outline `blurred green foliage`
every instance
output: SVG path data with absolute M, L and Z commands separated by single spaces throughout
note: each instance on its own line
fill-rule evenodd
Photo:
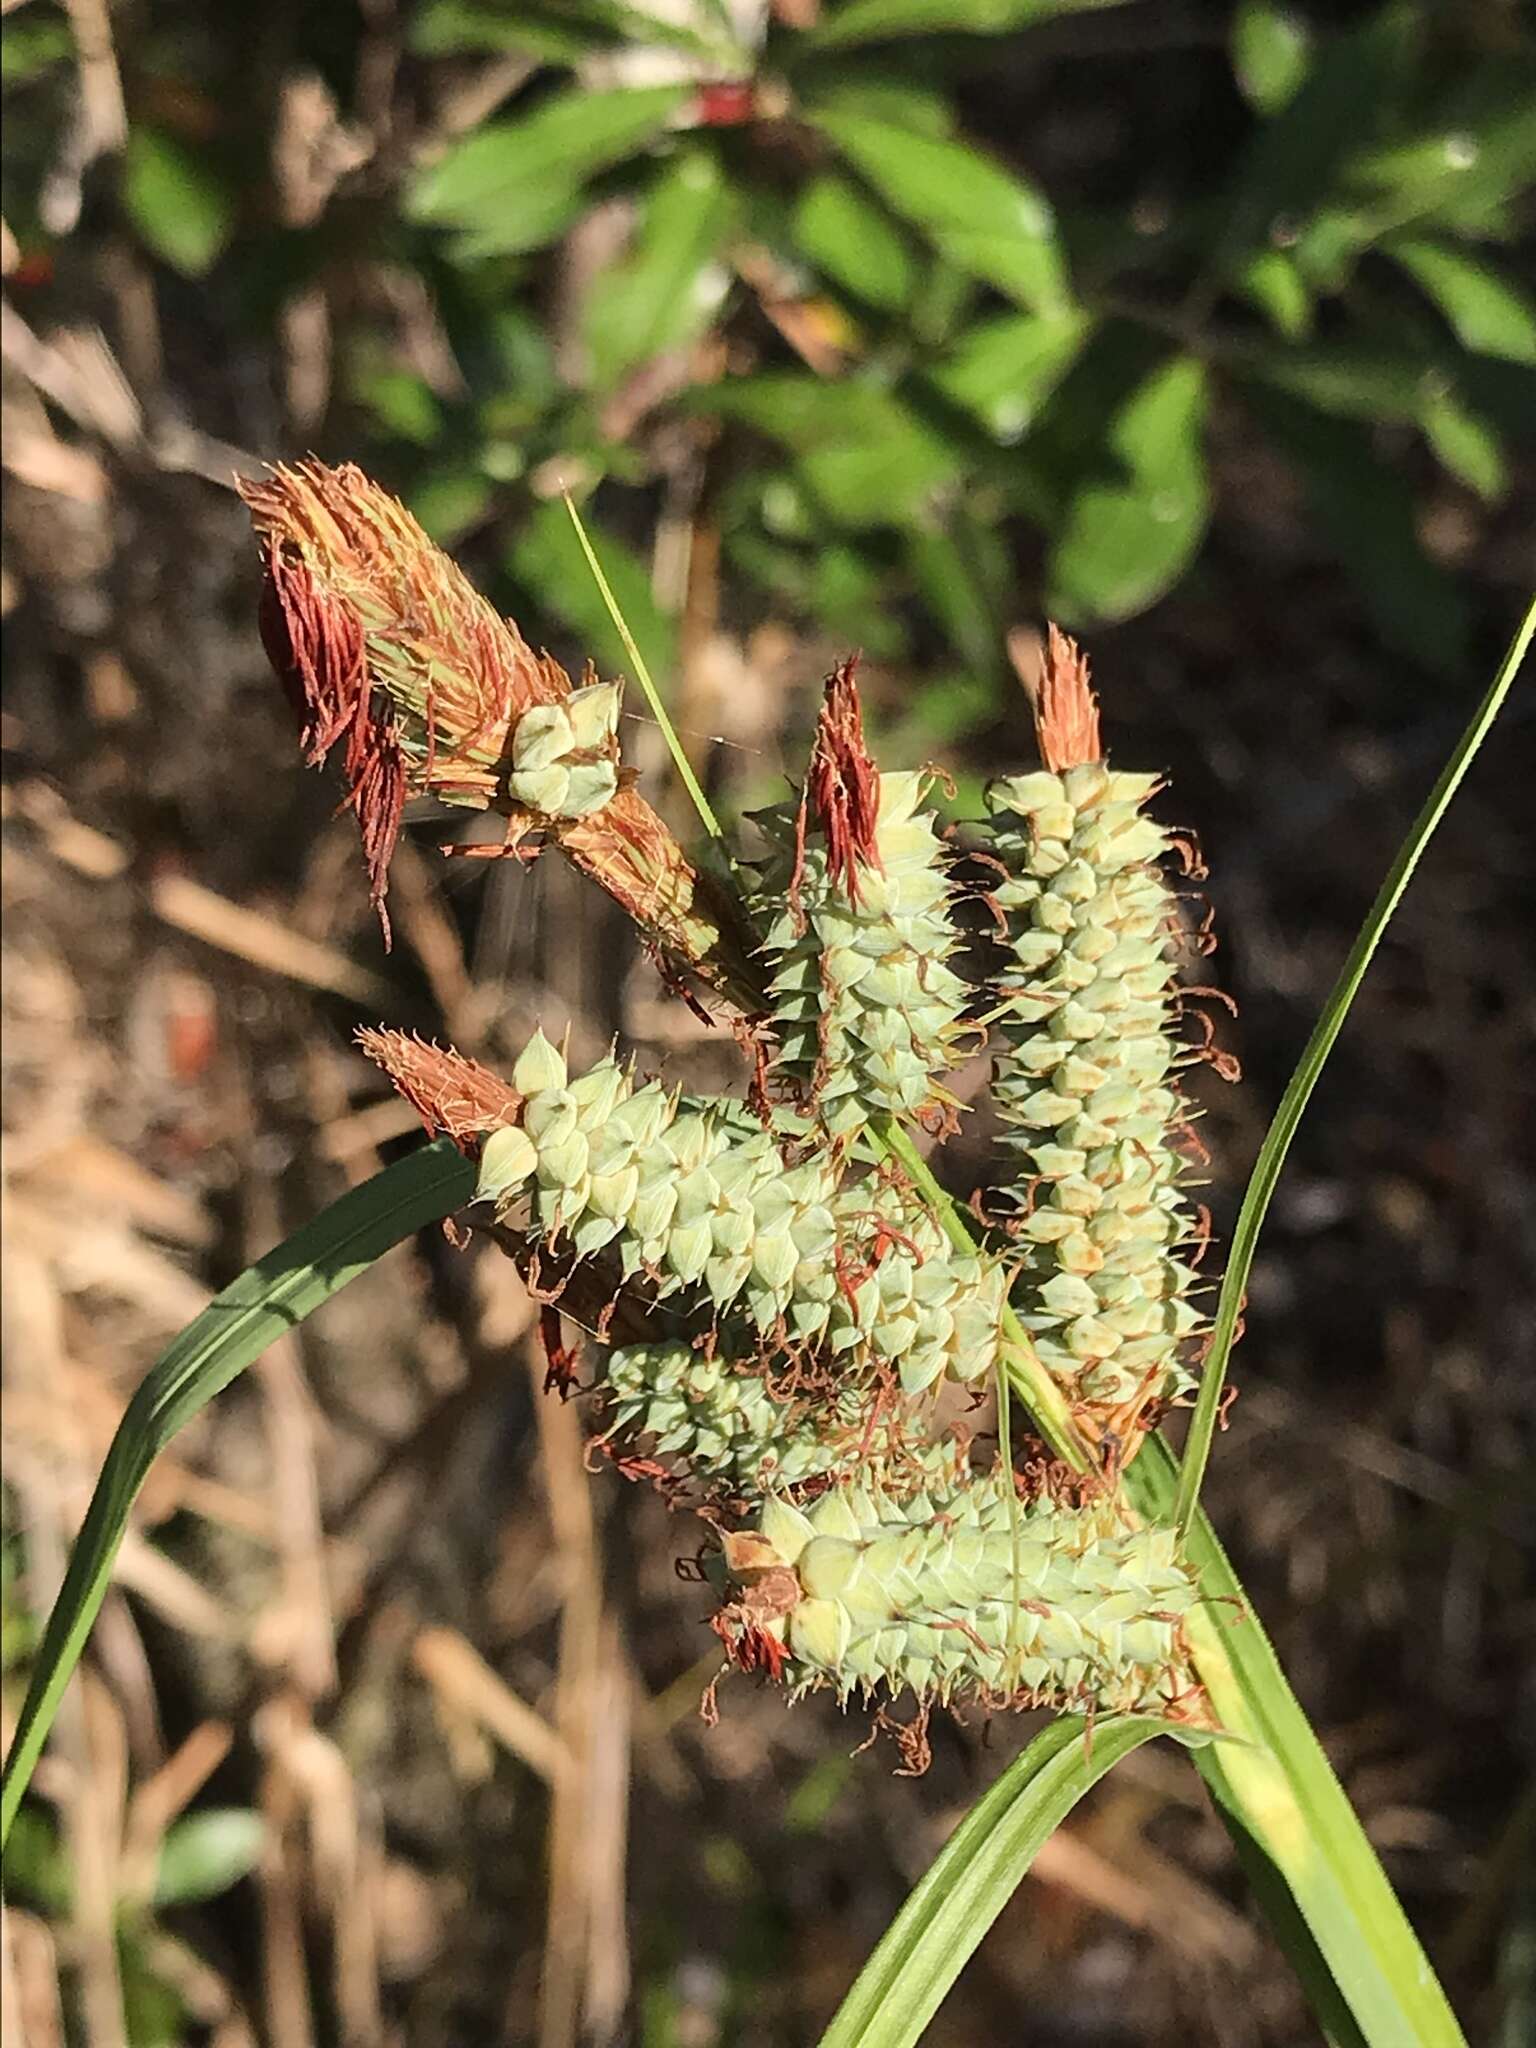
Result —
M 1387 644 L 1434 671 L 1462 659 L 1463 599 L 1420 547 L 1418 499 L 1438 468 L 1490 504 L 1510 489 L 1510 445 L 1536 416 L 1536 310 L 1520 281 L 1515 247 L 1536 169 L 1536 48 L 1513 5 L 1301 8 L 1258 0 L 1205 11 L 1198 98 L 1179 125 L 1145 118 L 1125 96 L 1137 62 L 1189 34 L 1156 0 L 866 0 L 751 6 L 719 0 L 425 0 L 400 10 L 391 97 L 370 84 L 368 9 L 210 10 L 192 0 L 129 3 L 115 13 L 131 125 L 84 227 L 133 237 L 232 344 L 276 334 L 283 306 L 318 286 L 329 295 L 336 351 L 329 409 L 302 436 L 371 462 L 446 543 L 470 540 L 533 629 L 557 621 L 612 656 L 552 501 L 562 483 L 580 495 L 648 653 L 663 669 L 676 652 L 681 591 L 642 552 L 669 520 L 716 531 L 732 605 L 777 610 L 887 659 L 989 681 L 1002 663 L 1006 625 L 1034 601 L 1080 630 L 1136 615 L 1193 573 L 1221 503 L 1210 451 L 1233 432 L 1260 432 L 1281 458 Z M 44 194 L 71 103 L 74 54 L 61 7 L 33 0 L 5 19 L 7 216 L 27 259 L 57 253 Z M 282 196 L 283 95 L 299 75 L 319 78 L 355 155 L 308 211 Z M 1080 178 L 1040 110 L 1095 141 Z M 426 346 L 395 317 L 409 286 L 444 346 Z

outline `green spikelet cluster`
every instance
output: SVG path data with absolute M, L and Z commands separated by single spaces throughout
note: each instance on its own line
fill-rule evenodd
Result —
M 763 932 L 778 1050 L 775 1067 L 834 1139 L 859 1131 L 874 1114 L 912 1121 L 947 1101 L 940 1079 L 954 1063 L 967 990 L 948 963 L 958 941 L 950 916 L 951 886 L 933 815 L 920 809 L 927 779 L 917 772 L 878 775 L 864 750 L 850 668 L 832 677 L 803 800 L 758 815 L 771 847 L 751 907 Z
M 614 1244 L 625 1279 L 644 1272 L 660 1301 L 696 1288 L 720 1311 L 739 1304 L 760 1330 L 770 1330 L 792 1306 L 801 1269 L 812 1279 L 829 1265 L 834 1228 L 829 1205 L 836 1177 L 823 1157 L 788 1166 L 774 1137 L 743 1104 L 726 1099 L 695 1101 L 651 1083 L 636 1090 L 630 1074 L 611 1058 L 571 1080 L 563 1055 L 537 1032 L 514 1066 L 513 1085 L 524 1099 L 520 1124 L 494 1132 L 482 1150 L 478 1198 L 492 1201 L 502 1221 L 522 1212 L 537 1235 L 566 1242 L 579 1259 Z
M 1091 1701 L 1115 1711 L 1169 1713 L 1196 1685 L 1182 1626 L 1198 1595 L 1169 1529 L 1133 1527 L 1110 1498 L 1079 1507 L 1010 1499 L 1010 1481 L 995 1473 L 950 1475 L 919 1491 L 892 1491 L 877 1483 L 841 1484 L 803 1510 L 778 1497 L 765 1502 L 754 1528 L 725 1538 L 725 1568 L 737 1598 L 722 1615 L 722 1635 L 756 1633 L 755 1658 L 777 1668 L 794 1694 L 830 1687 L 843 1699 L 883 1688 L 893 1696 L 909 1689 L 921 1702 L 977 1695 L 992 1703 L 1075 1704 Z
M 477 1198 L 541 1295 L 553 1376 L 574 1383 L 558 1314 L 584 1319 L 605 1357 L 596 1377 L 603 1443 L 626 1471 L 690 1490 L 720 1538 L 711 1573 L 726 1597 L 713 1622 L 734 1663 L 784 1680 L 791 1692 L 914 1693 L 913 1753 L 932 1701 L 1099 1706 L 1209 1724 L 1184 1633 L 1197 1590 L 1170 1529 L 1138 1527 L 1114 1489 L 1156 1406 L 1189 1384 L 1179 1350 L 1198 1325 L 1183 1248 L 1194 1235 L 1173 1140 L 1182 1125 L 1171 897 L 1159 871 L 1170 840 L 1143 809 L 1157 779 L 1106 767 L 1085 662 L 1053 631 L 1034 709 L 1044 769 L 993 784 L 987 843 L 1005 962 L 987 988 L 969 992 L 955 971 L 954 888 L 919 774 L 880 775 L 865 749 L 851 665 L 830 678 L 801 798 L 763 818 L 769 845 L 745 909 L 766 973 L 767 1004 L 748 998 L 739 1033 L 758 1055 L 752 1101 L 682 1095 L 608 1058 L 573 1076 L 561 1051 L 536 1032 L 505 1084 L 474 1063 L 386 1032 L 368 1042 L 430 1124 L 479 1154 Z M 891 1120 L 954 1128 L 945 1082 L 972 1002 L 1003 1040 L 993 1091 L 1014 1168 L 1006 1254 L 961 1249 L 907 1172 Z M 1085 1502 L 1020 1498 L 1008 1457 L 983 1474 L 955 1442 L 932 1443 L 942 1384 L 981 1391 L 998 1370 L 1011 1294 L 1015 1348 L 1033 1347 L 1072 1407 L 1058 1439 L 1086 1468 L 1101 1453 Z M 616 696 L 587 689 L 522 708 L 510 739 L 510 797 L 552 818 L 601 800 L 587 773 L 611 762 Z M 623 787 L 595 815 L 610 819 L 632 792 Z M 564 844 L 591 822 L 567 817 Z
M 823 1345 L 852 1368 L 873 1360 L 897 1365 L 907 1393 L 923 1391 L 944 1376 L 974 1382 L 994 1364 L 1006 1281 L 998 1262 L 956 1252 L 910 1190 L 870 1182 L 838 1188 L 835 1163 L 826 1149 L 788 1165 L 779 1138 L 743 1104 L 724 1099 L 698 1102 L 651 1084 L 636 1090 L 629 1075 L 610 1058 L 572 1081 L 563 1055 L 538 1032 L 516 1062 L 512 1081 L 523 1099 L 520 1123 L 493 1131 L 482 1150 L 477 1197 L 494 1203 L 498 1219 L 568 1246 L 579 1260 L 613 1245 L 625 1279 L 644 1273 L 658 1302 L 696 1293 L 716 1312 L 743 1317 L 760 1338 L 778 1330 L 801 1349 Z
M 1170 958 L 1171 901 L 1157 864 L 1168 848 L 1166 833 L 1141 810 L 1157 778 L 1121 773 L 1095 762 L 1004 779 L 988 790 L 988 806 L 1000 820 L 989 848 L 1007 873 L 994 898 L 1008 919 L 1009 964 L 998 983 L 1003 1050 L 993 1089 L 1007 1144 L 1019 1159 L 1017 1239 L 1026 1252 L 1022 1275 L 1031 1303 L 1023 1317 L 1043 1361 L 1081 1403 L 1107 1413 L 1177 1394 L 1191 1383 L 1178 1349 L 1202 1320 L 1187 1298 L 1194 1275 L 1177 1250 L 1191 1236 L 1192 1220 L 1178 1184 L 1182 1161 L 1168 1141 L 1181 1112 L 1171 1077 L 1181 1051 L 1173 1033 L 1174 966 Z
M 844 1263 L 832 1298 L 829 1336 L 834 1355 L 862 1344 L 898 1369 L 902 1391 L 909 1396 L 921 1395 L 944 1378 L 967 1385 L 982 1382 L 997 1364 L 1000 1322 L 1008 1291 L 1006 1267 L 996 1259 L 956 1251 L 917 1192 L 904 1182 L 868 1181 L 840 1190 L 834 1204 L 839 1252 Z
M 902 1417 L 896 1409 L 846 1385 L 810 1400 L 776 1395 L 764 1381 L 758 1360 L 731 1360 L 679 1340 L 616 1347 L 608 1356 L 603 1382 L 613 1439 L 620 1443 L 647 1442 L 656 1456 L 684 1469 L 707 1490 L 752 1497 L 795 1489 L 876 1460 L 901 1470 L 911 1455 L 902 1439 Z
M 534 813 L 557 818 L 579 819 L 604 808 L 618 792 L 619 685 L 593 681 L 569 694 L 562 702 L 533 705 L 522 713 L 511 730 L 510 796 Z

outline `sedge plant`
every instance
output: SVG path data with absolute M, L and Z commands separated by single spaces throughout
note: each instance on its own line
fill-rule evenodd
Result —
M 433 1142 L 342 1201 L 239 1280 L 180 1338 L 129 1404 L 50 1620 L 5 1771 L 2 1822 L 7 1832 L 106 1587 L 138 1485 L 175 1430 L 272 1340 L 416 1228 L 457 1211 L 490 1234 L 539 1294 L 552 1383 L 569 1397 L 581 1371 L 567 1333 L 583 1331 L 594 1440 L 615 1463 L 706 1515 L 703 1581 L 723 1662 L 784 1690 L 876 1703 L 910 1770 L 924 1765 L 928 1716 L 957 1702 L 1059 1711 L 957 1830 L 884 1939 L 825 2037 L 836 2046 L 913 2043 L 1049 1831 L 1121 1755 L 1161 1733 L 1187 1747 L 1331 2039 L 1372 2045 L 1459 2042 L 1455 2018 L 1197 1502 L 1254 1243 L 1292 1132 L 1393 908 L 1526 654 L 1535 605 L 1401 852 L 1289 1089 L 1250 1186 L 1212 1325 L 1198 1311 L 1181 1068 L 1213 1053 L 1181 978 L 1176 864 L 1190 855 L 1156 820 L 1157 778 L 1108 764 L 1085 659 L 1053 629 L 1033 705 L 1038 760 L 997 782 L 957 864 L 914 769 L 881 772 L 865 744 L 854 666 L 833 672 L 800 785 L 758 823 L 756 850 L 727 845 L 701 797 L 705 846 L 688 852 L 637 789 L 617 744 L 620 686 L 589 673 L 577 685 L 493 611 L 396 503 L 358 471 L 308 463 L 246 488 L 266 568 L 262 632 L 314 762 L 338 751 L 380 915 L 406 801 L 425 795 L 505 821 L 482 856 L 563 857 L 622 906 L 670 987 L 736 1032 L 745 1056 L 741 1094 L 693 1098 L 614 1054 L 579 1073 L 540 1030 L 505 1075 L 401 1032 L 365 1029 L 360 1042 L 422 1116 Z M 916 1141 L 941 1149 L 961 1115 L 946 1080 L 965 1052 L 990 1042 L 1006 1162 L 996 1186 L 964 1210 Z M 993 1452 L 938 1419 L 943 1387 L 1000 1396 Z M 1172 1406 L 1195 1407 L 1182 1471 L 1158 1426 Z M 975 912 L 996 934 L 979 971 L 961 943 Z M 1013 1452 L 1015 1396 L 1034 1450 Z

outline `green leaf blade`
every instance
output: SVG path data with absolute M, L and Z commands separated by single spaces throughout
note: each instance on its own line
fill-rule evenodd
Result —
M 629 371 L 692 341 L 717 313 L 729 287 L 729 278 L 718 259 L 734 215 L 733 195 L 710 151 L 686 150 L 664 170 L 647 199 L 635 244 L 629 255 L 594 279 L 584 310 L 583 330 L 591 360 L 591 385 L 600 394 L 613 391 Z
M 33 1674 L 0 1782 L 0 1847 L 4 1842 L 106 1591 L 134 1501 L 154 1460 L 182 1426 L 269 1347 L 406 1237 L 462 1205 L 473 1193 L 474 1170 L 447 1140 L 421 1148 L 346 1195 L 246 1271 L 181 1332 L 135 1393 L 113 1439 L 34 1663 Z
M 586 179 L 632 155 L 656 138 L 685 101 L 686 87 L 672 86 L 559 93 L 528 114 L 479 127 L 418 175 L 406 198 L 406 216 L 427 224 L 469 230 L 475 254 L 512 253 L 540 246 L 577 207 Z
M 1035 312 L 1056 313 L 1071 305 L 1071 295 L 1051 207 L 1035 189 L 961 142 L 924 135 L 838 104 L 811 111 L 808 117 L 898 216 L 913 223 L 949 261 Z
M 1091 1731 L 1075 1716 L 1048 1725 L 969 1811 L 892 1923 L 822 2038 L 821 2048 L 913 2048 L 974 1949 L 1024 1877 L 1041 1846 L 1087 1791 L 1127 1754 L 1165 1730 L 1162 1724 L 1139 1717 L 1119 1716 L 1098 1722 Z
M 1389 245 L 1388 254 L 1413 277 L 1439 308 L 1463 345 L 1470 350 L 1522 364 L 1536 363 L 1536 306 L 1489 265 L 1443 243 L 1425 239 L 1398 238 Z
M 1209 515 L 1209 487 L 1202 443 L 1206 398 L 1205 375 L 1200 363 L 1188 356 L 1172 359 L 1149 376 L 1116 416 L 1108 434 L 1106 472 L 1087 480 L 1074 491 L 1050 554 L 1047 609 L 1070 624 L 1117 621 L 1133 616 L 1158 599 L 1187 568 L 1202 542 Z
M 144 246 L 184 276 L 195 280 L 206 275 L 226 247 L 235 226 L 235 205 L 227 188 L 210 165 L 169 136 L 151 128 L 136 127 L 130 136 L 123 168 L 122 204 Z

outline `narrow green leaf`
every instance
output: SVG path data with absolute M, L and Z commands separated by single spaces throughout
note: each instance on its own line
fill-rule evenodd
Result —
M 219 1896 L 255 1868 L 265 1837 L 265 1822 L 258 1812 L 235 1808 L 208 1808 L 186 1815 L 171 1827 L 160 1846 L 153 1897 L 160 1906 L 197 1902 Z
M 718 259 L 734 215 L 733 196 L 712 153 L 702 148 L 683 151 L 664 171 L 647 197 L 633 251 L 594 279 L 584 307 L 583 328 L 591 360 L 591 383 L 596 392 L 612 391 L 630 369 L 693 340 L 716 314 L 729 288 L 730 278 Z
M 633 667 L 593 577 L 563 501 L 549 498 L 536 506 L 520 529 L 507 553 L 507 567 L 542 608 L 572 627 L 581 643 L 608 673 Z M 623 613 L 632 623 L 634 638 L 647 668 L 664 676 L 674 672 L 676 657 L 676 625 L 656 601 L 647 567 L 627 544 L 598 527 L 589 528 L 593 546 Z
M 1205 386 L 1203 367 L 1191 357 L 1176 357 L 1154 372 L 1117 415 L 1108 433 L 1106 471 L 1083 483 L 1073 494 L 1050 553 L 1048 611 L 1069 623 L 1124 620 L 1154 602 L 1187 568 L 1203 538 L 1208 517 L 1209 493 L 1203 446 Z
M 1050 205 L 1039 192 L 961 142 L 925 136 L 833 103 L 807 115 L 897 214 L 919 228 L 952 263 L 1035 311 L 1060 311 L 1071 299 Z
M 1432 837 L 1488 733 L 1518 673 L 1536 630 L 1536 604 L 1533 600 L 1505 658 L 1409 831 L 1370 909 L 1289 1082 L 1251 1174 L 1235 1231 L 1188 1437 L 1175 1507 L 1177 1525 L 1186 1529 L 1195 1509 L 1219 1414 L 1226 1369 L 1239 1322 L 1258 1236 L 1295 1131 L 1383 936 Z
M 272 1343 L 375 1263 L 392 1246 L 461 1205 L 473 1191 L 474 1169 L 445 1139 L 422 1148 L 352 1191 L 246 1271 L 182 1331 L 135 1392 L 115 1434 L 48 1622 L 0 1784 L 0 1847 L 8 1836 L 19 1804 L 106 1591 L 134 1501 L 155 1458 L 183 1426 Z
M 614 588 L 594 544 L 589 530 L 568 491 L 562 499 L 570 528 L 607 617 L 628 656 L 645 697 L 700 820 L 713 843 L 722 841 L 722 829 L 701 787 Z
M 1415 278 L 1439 307 L 1466 349 L 1523 364 L 1536 363 L 1536 307 L 1491 266 L 1442 242 L 1399 237 L 1387 244 L 1388 253 Z
M 1343 1999 L 1361 2040 L 1375 2048 L 1464 2048 L 1462 2031 L 1399 1903 L 1207 1519 L 1197 1511 L 1187 1533 L 1187 1556 L 1200 1575 L 1204 1602 L 1191 1618 L 1190 1633 L 1202 1681 L 1224 1729 L 1245 1741 L 1213 1744 L 1195 1753 L 1195 1762 L 1246 1864 L 1271 1867 L 1283 1881 L 1308 1930 L 1309 1942 L 1292 1956 L 1326 2019 Z M 1163 1437 L 1149 1438 L 1125 1478 L 1132 1504 L 1150 1519 L 1168 1520 L 1174 1512 L 1179 1468 Z M 1323 1982 L 1310 1960 L 1314 1951 L 1327 1961 Z M 1288 1930 L 1282 1918 L 1273 1929 L 1283 1941 Z
M 797 251 L 834 283 L 881 311 L 896 312 L 908 305 L 917 281 L 918 268 L 911 246 L 884 209 L 850 179 L 828 171 L 811 180 L 793 215 L 792 232 Z
M 152 128 L 136 127 L 129 137 L 123 171 L 122 202 L 126 214 L 145 245 L 181 274 L 195 279 L 206 274 L 226 246 L 234 227 L 235 209 L 231 194 L 209 165 L 172 138 Z
M 1001 34 L 1062 15 L 1126 4 L 1126 0 L 850 0 L 828 11 L 805 39 L 814 49 L 847 48 L 862 44 L 935 33 Z
M 1127 1754 L 1167 1728 L 1146 1718 L 1122 1716 L 1099 1721 L 1090 1734 L 1081 1718 L 1068 1717 L 1048 1725 L 968 1812 L 893 1921 L 822 2038 L 821 2048 L 912 2048 L 975 1948 L 1023 1879 L 1041 1846 L 1087 1791 Z
M 1277 115 L 1294 96 L 1306 76 L 1310 60 L 1312 37 L 1307 23 L 1290 8 L 1267 0 L 1243 0 L 1234 18 L 1231 36 L 1232 67 L 1245 97 L 1264 115 Z
M 663 129 L 687 95 L 683 85 L 596 91 L 570 90 L 546 100 L 531 113 L 478 128 L 417 177 L 406 196 L 405 211 L 417 220 L 473 230 L 474 253 L 513 252 L 537 247 L 557 231 L 578 203 L 586 179 L 637 152 Z

